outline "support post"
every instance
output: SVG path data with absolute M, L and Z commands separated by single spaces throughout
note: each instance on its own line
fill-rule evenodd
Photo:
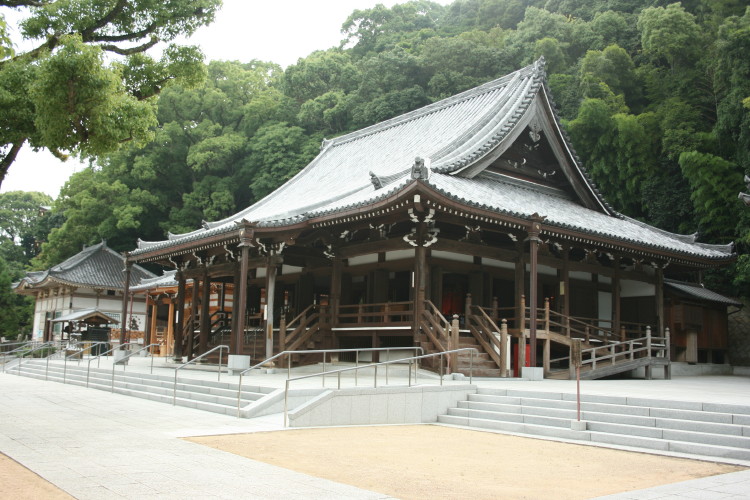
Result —
M 267 359 L 273 356 L 273 348 L 274 334 L 273 336 L 274 312 L 275 305 L 274 303 L 276 279 L 277 269 L 276 265 L 277 263 L 275 257 L 269 257 L 267 261 L 266 276 L 266 294 L 265 325 L 266 331 L 265 354 Z
M 250 241 L 240 241 L 241 248 L 240 265 L 239 282 L 235 286 L 234 293 L 236 296 L 233 301 L 233 315 L 237 315 L 234 324 L 235 328 L 234 335 L 234 347 L 233 354 L 237 355 L 241 355 L 243 351 L 247 301 L 247 284 L 249 268 L 249 259 Z M 241 236 L 245 233 L 243 229 Z
M 150 318 L 147 321 L 148 326 L 149 324 L 147 335 L 147 341 L 146 346 L 154 343 L 156 332 L 156 326 L 158 315 L 158 302 L 152 301 Z M 161 349 L 157 348 L 155 352 L 159 353 Z M 154 349 L 152 348 L 151 352 L 153 353 Z
M 201 308 L 200 319 L 199 354 L 205 353 L 208 349 L 208 342 L 210 331 L 210 300 L 211 286 L 210 279 L 207 267 L 204 267 L 202 286 Z
M 168 317 L 166 337 L 166 350 L 165 354 L 169 356 L 174 354 L 174 327 L 176 322 L 175 313 L 175 307 L 174 298 L 170 297 L 168 307 Z
M 145 313 L 144 336 L 144 346 L 151 345 L 151 333 L 152 335 L 151 321 L 153 313 L 153 307 L 151 301 L 146 292 L 145 299 Z
M 186 279 L 184 273 L 178 271 L 177 275 L 178 283 L 177 299 L 178 301 L 177 306 L 176 323 L 174 329 L 174 346 L 173 353 L 175 362 L 180 363 L 182 362 L 183 352 L 183 337 L 185 314 L 185 305 Z
M 189 330 L 187 333 L 186 346 L 187 352 L 185 352 L 188 360 L 195 358 L 195 332 L 198 321 L 199 292 L 200 282 L 197 278 L 192 278 L 192 292 L 190 312 Z
M 418 241 L 420 245 L 415 248 L 415 266 L 414 271 L 415 275 L 414 292 L 413 298 L 414 302 L 413 335 L 413 345 L 417 345 L 419 338 L 420 327 L 425 306 L 427 282 L 427 249 L 421 244 L 424 238 L 424 223 L 420 223 L 418 230 Z
M 657 264 L 655 275 L 655 295 L 656 303 L 657 325 L 657 336 L 663 336 L 665 329 L 664 302 L 664 266 Z
M 664 380 L 671 380 L 671 339 L 670 330 L 668 326 L 665 330 L 665 351 L 664 355 L 666 359 L 666 364 L 664 367 Z
M 562 251 L 563 257 L 563 265 L 560 277 L 560 295 L 562 298 L 562 313 L 564 321 L 564 333 L 566 337 L 570 338 L 571 334 L 570 321 L 570 295 L 569 264 L 570 248 L 568 245 L 564 246 Z
M 120 327 L 121 325 L 120 334 L 120 349 L 124 349 L 124 345 L 127 341 L 128 319 L 128 304 L 131 268 L 132 264 L 127 261 L 127 254 L 125 257 L 124 281 Z
M 342 259 L 339 255 L 335 254 L 332 261 L 332 266 L 329 303 L 330 309 L 330 325 L 335 326 L 338 322 L 341 300 L 341 291 L 343 264 Z
M 508 359 L 509 337 L 508 333 L 507 320 L 503 319 L 501 323 L 501 348 L 500 352 L 501 362 L 500 368 L 501 370 L 501 377 L 508 377 Z
M 515 285 L 514 302 L 516 310 L 514 326 L 519 329 L 522 333 L 526 327 L 525 322 L 525 305 L 523 301 L 525 286 L 525 262 L 523 248 L 521 245 L 515 265 Z
M 528 234 L 530 261 L 529 290 L 530 314 L 530 363 L 531 367 L 537 367 L 536 350 L 537 318 L 538 273 L 538 246 L 541 241 L 539 237 L 541 229 L 541 221 L 544 219 L 535 213 L 532 217 L 532 222 Z
M 620 268 L 620 256 L 616 256 L 613 262 L 614 270 L 612 278 L 612 335 L 614 336 L 621 332 L 621 311 L 620 276 L 621 273 Z M 626 339 L 622 338 L 623 342 Z
M 451 335 L 450 350 L 454 350 L 459 348 L 460 337 L 459 326 L 459 316 L 456 314 L 454 314 L 452 319 L 451 326 Z M 458 364 L 458 353 L 452 353 L 449 358 L 449 373 L 457 372 Z

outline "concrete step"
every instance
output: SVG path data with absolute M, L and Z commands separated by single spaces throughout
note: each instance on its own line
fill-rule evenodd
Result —
M 577 418 L 575 395 L 561 393 L 498 389 L 494 390 L 481 389 L 438 418 L 439 422 L 511 432 L 586 441 L 656 450 L 685 453 L 738 460 L 750 460 L 750 407 L 745 406 L 610 396 L 587 395 L 582 397 L 581 419 L 586 421 L 587 429 L 583 431 L 571 431 L 571 422 Z
M 88 387 L 146 399 L 168 403 L 187 407 L 218 413 L 234 415 L 237 411 L 237 383 L 232 383 L 179 377 L 176 385 L 173 377 L 115 370 L 115 378 L 113 387 L 111 370 L 91 368 L 88 377 Z M 51 362 L 47 368 L 46 362 L 30 362 L 22 365 L 20 375 L 38 379 L 83 386 L 87 385 L 87 369 L 70 364 L 66 369 L 60 364 Z M 275 389 L 243 384 L 243 390 L 240 405 L 244 406 L 257 400 Z

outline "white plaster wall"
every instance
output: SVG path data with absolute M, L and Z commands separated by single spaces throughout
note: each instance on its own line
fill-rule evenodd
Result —
M 624 279 L 620 281 L 621 289 L 621 298 L 632 297 L 655 296 L 655 285 L 643 282 Z
M 340 425 L 363 425 L 421 423 L 436 422 L 438 416 L 447 412 L 448 408 L 456 406 L 458 401 L 466 400 L 469 394 L 477 393 L 476 386 L 467 384 L 458 386 L 431 386 L 364 388 L 350 388 L 337 391 L 328 391 L 288 413 L 289 427 L 306 427 Z

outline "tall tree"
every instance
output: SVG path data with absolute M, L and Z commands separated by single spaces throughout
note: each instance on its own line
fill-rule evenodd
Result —
M 192 33 L 199 27 L 210 23 L 222 0 L 79 0 L 73 1 L 19 0 L 0 3 L 0 8 L 26 8 L 29 16 L 20 22 L 19 31 L 26 40 L 38 42 L 35 48 L 15 55 L 8 50 L 5 23 L 0 24 L 0 129 L 0 184 L 25 143 L 36 149 L 46 148 L 62 160 L 71 154 L 92 157 L 114 150 L 123 142 L 134 141 L 144 142 L 150 137 L 149 129 L 156 124 L 153 97 L 174 80 L 196 85 L 202 78 L 202 55 L 197 48 L 170 45 L 157 62 L 145 52 L 160 42 L 169 42 L 179 35 Z

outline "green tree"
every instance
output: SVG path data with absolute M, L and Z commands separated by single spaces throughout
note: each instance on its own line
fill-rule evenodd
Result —
M 191 34 L 199 27 L 211 22 L 222 0 L 176 0 L 168 2 L 153 0 L 18 1 L 1 3 L 0 7 L 25 7 L 29 15 L 18 26 L 24 39 L 39 42 L 36 47 L 24 53 L 10 55 L 7 48 L 7 31 L 4 20 L 0 27 L 0 73 L 0 164 L 0 184 L 23 146 L 28 143 L 34 149 L 46 148 L 63 160 L 70 154 L 92 157 L 114 149 L 124 142 L 147 140 L 150 127 L 155 126 L 153 96 L 172 81 L 194 84 L 202 78 L 202 56 L 197 48 L 170 45 L 158 62 L 144 53 L 159 42 L 168 42 L 181 34 Z M 107 63 L 104 53 L 118 58 L 115 62 Z
M 4 337 L 8 340 L 15 340 L 19 334 L 30 332 L 34 301 L 29 298 L 14 293 L 11 288 L 11 284 L 22 276 L 22 272 L 13 272 L 1 255 L 0 257 L 0 336 Z
M 658 59 L 663 59 L 673 71 L 679 66 L 687 65 L 698 56 L 703 45 L 703 36 L 694 16 L 685 10 L 680 3 L 674 3 L 664 7 L 651 7 L 643 10 L 638 18 L 637 26 L 641 33 L 641 41 L 644 53 Z

